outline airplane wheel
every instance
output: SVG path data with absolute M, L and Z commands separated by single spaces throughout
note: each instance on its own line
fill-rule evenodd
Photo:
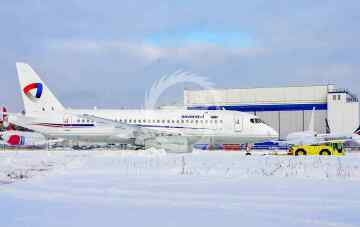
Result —
M 304 156 L 306 155 L 306 151 L 303 149 L 298 149 L 297 151 L 296 149 L 295 156 L 305 155 Z

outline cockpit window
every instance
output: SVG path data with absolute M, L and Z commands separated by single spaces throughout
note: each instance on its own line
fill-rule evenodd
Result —
M 266 123 L 262 120 L 258 118 L 254 118 L 250 119 L 250 122 L 254 124 L 258 124 L 263 123 L 264 124 Z

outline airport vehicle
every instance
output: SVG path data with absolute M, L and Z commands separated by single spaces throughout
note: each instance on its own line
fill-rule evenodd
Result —
M 317 145 L 306 145 L 294 146 L 290 147 L 288 154 L 289 155 L 293 155 L 297 156 L 304 155 L 317 155 L 326 156 L 341 156 L 345 155 L 345 150 L 343 142 L 339 141 L 340 142 L 331 142 L 323 144 Z
M 87 110 L 65 109 L 63 106 L 29 65 L 24 63 L 16 63 L 26 115 L 17 114 L 10 117 L 10 122 L 30 129 L 48 136 L 78 141 L 134 144 L 145 147 L 148 145 L 156 147 L 163 147 L 169 150 L 175 150 L 190 151 L 195 143 L 221 144 L 228 143 L 254 143 L 273 139 L 279 137 L 277 132 L 254 115 L 235 111 L 220 110 L 216 111 L 194 110 L 111 110 L 91 109 Z

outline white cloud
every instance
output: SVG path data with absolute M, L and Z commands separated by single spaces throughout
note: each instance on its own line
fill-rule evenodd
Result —
M 108 41 L 110 42 L 101 41 L 77 40 L 68 40 L 64 41 L 52 41 L 47 44 L 47 48 L 54 51 L 67 52 L 73 52 L 93 54 L 108 52 L 118 51 L 152 60 L 152 59 L 156 59 L 164 56 L 165 51 L 160 48 L 142 44 L 138 44 L 126 42 L 118 41 Z
M 158 47 L 150 44 L 120 41 L 103 41 L 81 40 L 66 40 L 64 41 L 52 41 L 47 43 L 47 48 L 54 51 L 83 53 L 94 54 L 110 52 L 120 52 L 137 57 L 143 58 L 147 60 L 156 60 L 162 58 L 175 58 L 186 59 L 201 56 L 205 56 L 212 57 L 208 54 L 219 54 L 223 55 L 226 54 L 237 55 L 245 57 L 248 56 L 250 57 L 264 54 L 270 52 L 270 50 L 263 48 L 225 48 L 209 44 L 194 44 L 176 48 L 170 47 Z
M 357 66 L 352 65 L 348 64 L 330 64 L 326 65 L 320 65 L 309 67 L 305 67 L 298 70 L 297 70 L 296 74 L 300 75 L 306 78 L 309 78 L 306 80 L 311 80 L 311 78 L 316 78 L 321 81 L 321 80 L 325 82 L 331 80 L 340 80 L 340 78 L 344 80 L 351 79 L 354 81 L 353 75 L 358 75 L 360 72 L 360 68 Z

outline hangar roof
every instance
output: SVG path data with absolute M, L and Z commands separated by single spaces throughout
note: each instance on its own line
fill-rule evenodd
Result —
M 334 85 L 317 85 L 315 86 L 307 86 L 285 87 L 259 88 L 235 89 L 226 89 L 204 90 L 184 90 L 184 102 L 185 106 L 191 106 L 214 105 L 222 106 L 241 105 L 268 105 L 291 104 L 327 104 L 327 96 L 329 92 L 335 89 Z

